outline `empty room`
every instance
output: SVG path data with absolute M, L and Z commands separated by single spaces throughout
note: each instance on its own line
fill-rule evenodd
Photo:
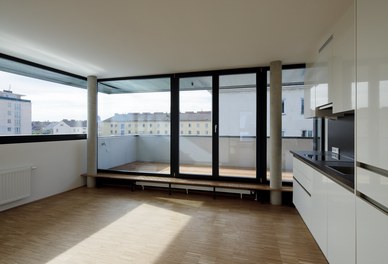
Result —
M 388 2 L 381 0 L 207 0 L 190 1 L 186 0 L 38 1 L 0 0 L 0 264 L 19 263 L 275 263 L 386 263 L 388 258 L 388 136 L 388 38 L 386 33 Z

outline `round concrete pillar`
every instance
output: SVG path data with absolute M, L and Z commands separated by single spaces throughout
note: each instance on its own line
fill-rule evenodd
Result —
M 97 174 L 97 133 L 98 129 L 97 124 L 97 78 L 94 76 L 87 76 L 87 84 L 88 106 L 88 115 L 87 124 L 88 128 L 87 141 L 87 174 Z M 87 177 L 87 188 L 94 188 L 96 184 L 94 177 Z
M 282 201 L 282 195 L 281 191 L 282 183 L 282 66 L 281 61 L 273 61 L 270 65 L 270 139 L 271 149 L 270 176 L 270 187 L 275 190 L 271 190 L 270 198 L 271 204 L 276 205 L 281 205 Z

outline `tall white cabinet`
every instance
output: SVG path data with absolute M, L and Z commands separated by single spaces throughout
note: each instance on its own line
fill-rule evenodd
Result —
M 357 60 L 357 79 L 356 130 L 356 158 L 358 162 L 356 177 L 357 198 L 356 209 L 357 263 L 387 263 L 388 259 L 388 143 L 388 36 L 387 32 L 388 24 L 388 0 L 357 0 L 357 12 L 356 16 L 357 30 L 357 50 L 356 54 Z
M 364 263 L 369 264 L 376 264 L 387 263 L 388 255 L 387 239 L 388 235 L 387 220 L 388 216 L 383 212 L 375 208 L 364 200 L 357 197 L 357 263 L 362 264 Z
M 388 24 L 388 1 L 382 0 L 357 0 L 357 106 L 357 160 L 363 163 L 387 170 L 388 170 L 388 157 L 387 153 L 388 147 L 388 36 L 387 32 Z

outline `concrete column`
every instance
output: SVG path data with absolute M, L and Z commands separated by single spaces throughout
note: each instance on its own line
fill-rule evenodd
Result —
M 88 76 L 87 79 L 88 103 L 88 115 L 87 124 L 88 128 L 87 141 L 87 174 L 97 174 L 97 130 L 98 132 L 97 123 L 97 78 L 94 76 Z M 87 177 L 87 188 L 95 188 L 95 178 L 91 177 Z
M 271 191 L 270 198 L 271 204 L 276 205 L 281 205 L 282 201 L 282 195 L 281 191 L 282 181 L 282 110 L 282 66 L 281 61 L 273 61 L 270 65 L 270 141 L 271 146 L 270 179 L 270 187 L 277 190 Z

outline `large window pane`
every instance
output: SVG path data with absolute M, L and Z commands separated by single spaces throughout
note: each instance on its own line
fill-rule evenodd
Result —
M 230 75 L 220 76 L 219 105 L 219 176 L 232 176 L 256 178 L 256 74 L 241 74 L 239 75 Z
M 208 175 L 212 174 L 212 77 L 194 77 L 192 78 L 183 78 L 179 80 L 180 94 L 180 119 L 179 127 L 180 131 L 179 144 L 179 172 L 182 173 Z
M 87 112 L 87 91 L 83 89 L 33 78 L 23 76 L 11 73 L 0 71 L 0 87 L 4 88 L 0 92 L 0 135 L 39 135 L 72 134 L 86 134 L 87 130 L 86 118 Z
M 170 123 L 171 119 L 170 114 L 170 78 L 156 79 L 132 80 L 113 81 L 105 84 L 116 87 L 123 93 L 111 94 L 99 93 L 99 109 L 98 168 L 124 171 L 153 173 L 170 174 Z
M 313 150 L 313 119 L 304 119 L 304 91 L 305 87 L 304 82 L 304 69 L 288 69 L 282 71 L 282 154 L 282 177 L 283 181 L 292 181 L 292 173 L 293 167 L 291 150 Z M 267 177 L 269 180 L 270 156 L 271 151 L 270 138 L 270 107 L 268 103 L 267 114 L 267 171 L 268 169 Z M 268 85 L 267 93 L 267 102 L 269 103 L 270 93 L 269 87 Z M 268 84 L 270 80 L 268 74 Z

